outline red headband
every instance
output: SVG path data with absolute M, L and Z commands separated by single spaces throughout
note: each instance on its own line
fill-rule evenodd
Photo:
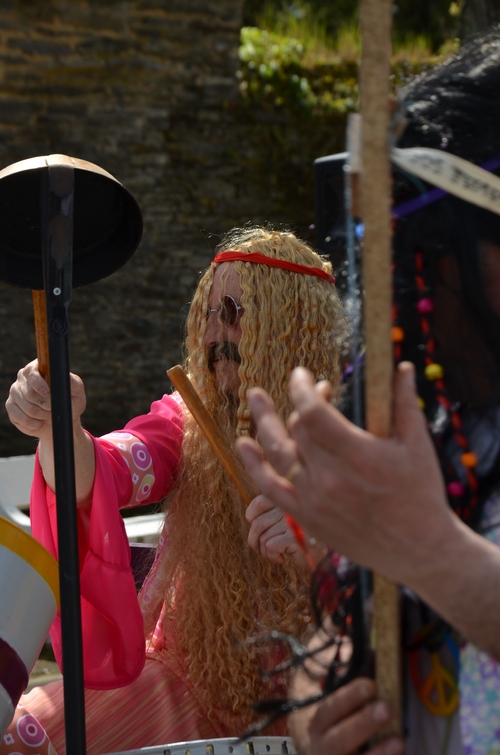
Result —
M 330 283 L 335 284 L 335 278 L 322 269 L 316 267 L 293 263 L 283 260 L 270 257 L 257 252 L 247 253 L 236 250 L 229 250 L 218 253 L 212 262 L 212 264 L 225 262 L 240 261 L 267 265 L 282 268 L 294 272 L 319 277 L 329 281 Z

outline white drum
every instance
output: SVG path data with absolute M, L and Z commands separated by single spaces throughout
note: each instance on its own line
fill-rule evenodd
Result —
M 270 737 L 258 736 L 243 742 L 230 738 L 200 740 L 181 742 L 114 753 L 109 753 L 106 755 L 298 755 L 292 738 L 272 736 Z
M 29 677 L 59 607 L 59 579 L 57 562 L 37 541 L 12 522 L 0 517 L 0 740 L 13 717 L 16 706 L 28 683 Z

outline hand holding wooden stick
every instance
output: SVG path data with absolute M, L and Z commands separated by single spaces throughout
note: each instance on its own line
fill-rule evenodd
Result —
M 204 405 L 188 377 L 180 365 L 177 365 L 167 371 L 167 375 L 178 392 L 216 454 L 241 496 L 246 506 L 248 506 L 256 494 L 249 477 L 239 462 L 210 414 Z M 304 553 L 309 569 L 314 572 L 316 566 L 306 546 L 301 528 L 291 517 L 287 517 L 288 523 L 297 541 Z

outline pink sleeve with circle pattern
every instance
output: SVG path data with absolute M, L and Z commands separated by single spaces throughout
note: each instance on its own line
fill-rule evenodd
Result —
M 95 689 L 108 689 L 129 684 L 138 677 L 145 663 L 145 642 L 142 615 L 137 599 L 134 579 L 130 566 L 130 550 L 122 518 L 119 511 L 121 507 L 161 500 L 173 486 L 180 457 L 182 440 L 182 410 L 177 401 L 169 395 L 152 404 L 150 413 L 132 420 L 124 429 L 124 434 L 114 433 L 102 439 L 94 439 L 96 466 L 91 510 L 78 509 L 78 528 L 85 686 Z M 47 486 L 37 462 L 31 497 L 31 517 L 34 536 L 57 558 L 57 525 L 54 493 Z M 57 660 L 61 666 L 61 630 L 59 613 L 51 629 L 52 644 Z
M 132 485 L 131 493 L 127 500 L 120 501 L 120 508 L 134 507 L 159 501 L 170 491 L 178 467 L 182 437 L 182 422 L 181 411 L 177 393 L 173 396 L 165 396 L 159 401 L 153 403 L 149 414 L 138 417 L 130 421 L 123 430 L 114 432 L 101 437 L 99 443 L 119 453 L 129 472 Z

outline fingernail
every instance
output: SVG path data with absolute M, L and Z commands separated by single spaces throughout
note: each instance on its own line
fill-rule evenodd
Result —
M 384 755 L 401 755 L 402 751 L 402 744 L 400 740 L 395 738 L 388 740 L 385 744 L 384 751 Z
M 248 399 L 248 403 L 251 408 L 258 407 L 262 402 L 262 398 L 261 396 L 258 392 L 250 394 L 249 392 L 247 395 Z
M 385 722 L 389 719 L 390 715 L 388 707 L 386 703 L 382 701 L 376 703 L 373 709 L 373 719 L 378 722 Z
M 45 387 L 41 387 L 39 390 L 39 394 L 43 397 L 45 397 L 48 393 L 49 392 L 47 388 Z

